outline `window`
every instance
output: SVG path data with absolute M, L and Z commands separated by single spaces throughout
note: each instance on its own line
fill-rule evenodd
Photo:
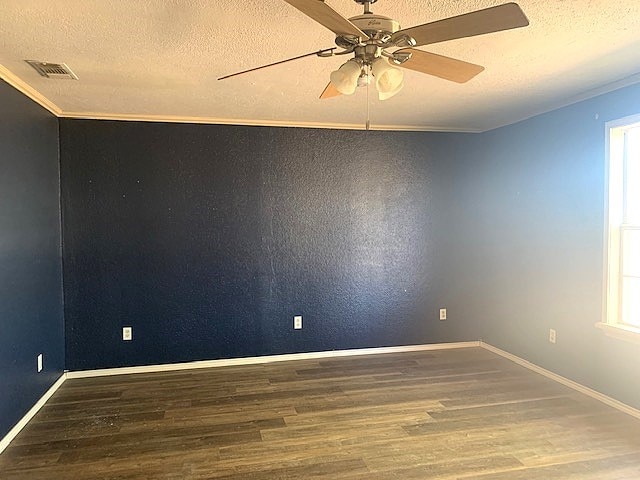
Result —
M 607 124 L 608 134 L 608 152 L 607 173 L 608 177 L 607 202 L 607 216 L 605 236 L 606 253 L 605 264 L 605 307 L 603 322 L 598 325 L 608 333 L 640 341 L 640 116 Z

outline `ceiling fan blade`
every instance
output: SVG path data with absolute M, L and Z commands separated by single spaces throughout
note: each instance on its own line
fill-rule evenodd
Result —
M 337 35 L 354 36 L 365 39 L 368 38 L 366 34 L 347 19 L 342 16 L 322 0 L 285 0 L 285 1 L 328 29 L 332 31 Z
M 341 95 L 341 94 L 334 86 L 330 81 L 323 91 L 319 98 L 321 99 L 325 99 L 335 97 Z
M 517 3 L 509 3 L 472 12 L 465 14 L 397 31 L 391 36 L 394 42 L 406 34 L 416 40 L 416 46 L 426 45 L 455 39 L 463 38 L 522 27 L 529 25 L 529 21 Z
M 398 66 L 459 83 L 466 83 L 484 70 L 483 66 L 478 65 L 420 50 L 407 48 L 396 51 L 395 53 L 412 53 L 411 58 Z
M 301 55 L 291 58 L 256 67 L 242 71 L 231 74 L 218 78 L 218 80 L 222 80 L 247 73 L 262 69 L 281 64 L 314 55 L 321 56 L 331 56 L 328 52 L 332 52 L 338 47 L 332 47 L 330 48 L 316 51 Z

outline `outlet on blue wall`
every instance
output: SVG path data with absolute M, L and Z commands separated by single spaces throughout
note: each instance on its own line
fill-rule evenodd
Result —
M 62 303 L 62 281 L 59 190 L 58 119 L 5 83 L 0 80 L 0 103 L 2 110 L 0 117 L 0 376 L 2 383 L 0 390 L 0 440 L 60 376 L 64 367 L 64 329 Z M 44 357 L 44 369 L 38 374 L 37 356 L 42 353 Z
M 440 134 L 344 131 L 228 126 L 61 120 L 65 253 L 65 281 L 68 366 L 71 370 L 298 352 L 459 340 L 438 323 L 436 303 L 436 245 L 444 228 L 436 212 L 447 204 L 446 160 L 440 153 Z M 121 327 L 131 324 L 136 332 L 133 342 L 121 342 Z M 304 312 L 304 330 L 293 331 L 292 316 Z

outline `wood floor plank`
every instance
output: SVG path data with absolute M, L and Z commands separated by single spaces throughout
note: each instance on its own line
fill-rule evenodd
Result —
M 547 480 L 636 480 L 640 478 L 640 425 L 639 421 L 478 347 L 463 349 L 307 360 L 264 364 L 68 380 L 0 456 L 0 478 L 9 480 L 170 479 L 218 480 L 303 479 L 368 480 L 390 479 Z

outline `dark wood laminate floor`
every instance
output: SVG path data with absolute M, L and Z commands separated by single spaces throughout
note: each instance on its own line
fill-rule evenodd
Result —
M 640 479 L 640 422 L 480 348 L 342 358 L 135 375 L 68 380 L 0 457 L 0 478 L 8 480 L 156 479 L 336 479 L 361 480 L 390 479 L 547 480 L 551 479 L 586 480 Z

